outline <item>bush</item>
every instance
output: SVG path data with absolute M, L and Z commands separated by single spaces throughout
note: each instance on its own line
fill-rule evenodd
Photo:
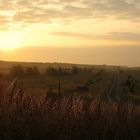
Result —
M 82 71 L 83 70 L 75 66 L 71 67 L 73 68 L 60 68 L 62 67 L 56 68 L 50 67 L 46 69 L 45 75 L 56 76 L 62 76 L 75 75 Z
M 77 74 L 82 71 L 81 70 L 81 69 L 76 66 L 73 66 L 72 68 L 72 72 L 73 74 Z
M 35 67 L 26 67 L 25 70 L 25 75 L 28 76 L 39 76 L 40 74 L 40 73 L 37 67 L 33 66 Z
M 11 75 L 15 77 L 31 76 L 39 76 L 40 74 L 40 73 L 37 67 L 33 66 L 35 67 L 27 67 L 25 68 L 20 65 L 16 65 L 14 66 L 13 66 L 10 72 Z
M 58 67 L 60 68 L 57 68 L 50 67 L 46 69 L 45 75 L 56 76 L 64 76 L 71 75 L 72 74 L 72 70 L 70 69 Z
M 25 75 L 24 68 L 20 65 L 16 65 L 12 67 L 10 73 L 12 76 L 16 77 L 20 77 Z

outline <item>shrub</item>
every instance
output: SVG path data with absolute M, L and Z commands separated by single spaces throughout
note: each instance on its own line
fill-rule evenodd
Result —
M 72 72 L 73 74 L 77 74 L 82 71 L 81 70 L 81 69 L 76 66 L 73 66 L 72 68 Z
M 72 70 L 70 69 L 58 67 L 60 68 L 57 68 L 50 67 L 46 69 L 45 75 L 54 76 L 67 76 L 72 74 Z
M 34 67 L 25 67 L 27 68 L 20 66 L 22 65 L 16 65 L 11 68 L 10 75 L 11 75 L 15 77 L 31 76 L 37 76 L 41 75 L 40 72 L 37 67 L 33 66 Z
M 35 67 L 26 67 L 25 70 L 25 75 L 28 76 L 39 76 L 40 74 L 40 73 L 37 67 L 33 66 Z
M 24 68 L 20 65 L 16 65 L 12 67 L 10 73 L 12 76 L 16 77 L 20 77 L 25 75 Z

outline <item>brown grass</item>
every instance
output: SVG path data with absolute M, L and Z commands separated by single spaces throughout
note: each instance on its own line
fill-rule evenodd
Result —
M 50 94 L 47 94 L 39 98 L 25 94 L 24 90 L 22 86 L 17 87 L 15 82 L 11 88 L 7 89 L 0 85 L 0 140 L 140 140 L 140 107 L 129 103 L 125 104 L 121 104 L 105 102 L 98 98 L 87 100 L 82 99 L 79 97 L 69 96 L 71 97 L 47 96 Z

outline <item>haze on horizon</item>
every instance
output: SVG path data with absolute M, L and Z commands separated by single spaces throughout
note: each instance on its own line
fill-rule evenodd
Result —
M 135 66 L 140 66 L 140 5 L 140 0 L 69 0 L 29 0 L 31 1 L 23 0 L 0 0 L 0 60 L 23 61 L 62 62 L 94 64 L 103 64 Z

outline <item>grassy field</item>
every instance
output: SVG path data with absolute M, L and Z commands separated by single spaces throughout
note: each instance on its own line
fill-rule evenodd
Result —
M 41 74 L 36 76 L 26 76 L 18 77 L 18 85 L 22 84 L 25 89 L 26 89 L 26 93 L 31 93 L 37 95 L 41 95 L 48 92 L 50 89 L 53 93 L 57 94 L 59 90 L 59 84 L 61 84 L 61 94 L 67 95 L 72 94 L 79 95 L 84 98 L 100 97 L 105 100 L 112 101 L 116 101 L 118 102 L 131 100 L 136 102 L 139 103 L 140 95 L 140 68 L 133 68 L 114 66 L 109 66 L 103 65 L 99 66 L 93 65 L 76 65 L 72 64 L 52 63 L 37 63 L 5 62 L 1 61 L 0 64 L 0 73 L 5 76 L 0 76 L 0 84 L 3 84 L 8 87 L 10 84 L 17 76 L 12 76 L 11 77 L 10 72 L 13 66 L 17 65 L 21 65 L 23 68 L 32 67 L 36 66 Z M 80 70 L 81 71 L 75 74 L 56 74 L 58 75 L 50 74 L 44 74 L 47 69 L 51 67 L 56 68 L 54 69 L 64 68 L 70 71 L 75 66 L 79 68 Z
M 140 122 L 140 68 L 133 68 L 113 66 L 99 66 L 83 65 L 63 64 L 53 63 L 55 64 L 43 63 L 27 63 L 5 62 L 0 62 L 0 136 L 0 140 L 74 140 L 140 140 L 140 128 L 139 130 Z
M 131 103 L 119 103 L 104 101 L 100 98 L 83 99 L 79 96 L 72 95 L 68 97 L 64 96 L 51 96 L 47 94 L 38 97 L 31 95 L 24 94 L 24 89 L 18 86 L 14 82 L 13 86 L 7 89 L 3 87 L 0 87 L 0 139 L 3 140 L 65 140 L 116 140 L 139 140 L 140 138 L 139 128 L 140 122 L 140 107 L 138 104 L 137 106 Z

